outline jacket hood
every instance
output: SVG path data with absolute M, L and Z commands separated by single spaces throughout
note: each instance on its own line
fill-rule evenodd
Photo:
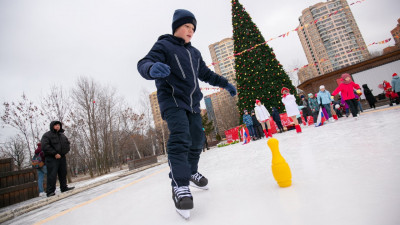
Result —
M 185 45 L 185 40 L 183 39 L 170 34 L 166 34 L 161 36 L 158 38 L 158 41 L 162 40 L 166 40 L 178 45 L 187 46 L 191 46 L 191 42 L 190 42 L 186 44 Z
M 393 79 L 399 79 L 399 77 L 400 76 L 396 75 L 391 78 Z
M 56 132 L 54 129 L 54 125 L 59 124 L 60 126 L 60 128 L 59 133 L 63 133 L 64 131 L 62 128 L 62 123 L 59 121 L 52 121 L 50 124 L 50 131 L 55 132 Z

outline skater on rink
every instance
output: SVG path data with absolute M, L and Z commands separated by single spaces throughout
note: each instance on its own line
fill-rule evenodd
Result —
M 341 77 L 342 83 L 333 91 L 332 95 L 334 96 L 338 94 L 341 92 L 342 99 L 347 103 L 354 118 L 357 119 L 358 109 L 358 104 L 354 93 L 354 89 L 360 89 L 360 86 L 352 81 L 350 74 L 346 73 L 344 75 L 343 73 Z
M 194 186 L 205 189 L 208 181 L 203 175 L 198 172 L 198 164 L 202 147 L 204 142 L 204 137 L 202 129 L 202 121 L 200 113 L 200 101 L 203 97 L 199 85 L 199 80 L 206 82 L 212 85 L 226 89 L 232 97 L 236 95 L 236 88 L 223 77 L 216 74 L 207 67 L 199 51 L 191 45 L 191 40 L 196 30 L 197 21 L 195 17 L 190 11 L 182 9 L 177 9 L 174 13 L 172 23 L 172 34 L 167 34 L 160 36 L 148 54 L 138 62 L 138 70 L 143 78 L 150 80 L 154 80 L 157 88 L 157 96 L 162 118 L 167 122 L 170 135 L 167 146 L 168 154 L 168 161 L 170 168 L 169 176 L 171 180 L 173 200 L 177 210 L 182 216 L 188 219 L 190 215 L 190 211 L 193 207 L 193 198 L 189 187 L 189 183 Z
M 253 128 L 253 123 L 251 115 L 249 115 L 247 110 L 244 110 L 243 121 L 243 122 L 246 126 L 250 134 L 251 137 L 255 142 L 256 138 L 255 132 Z
M 319 104 L 322 109 L 325 108 L 326 111 L 328 116 L 329 122 L 334 122 L 334 119 L 332 118 L 331 107 L 331 105 L 330 107 L 332 101 L 331 99 L 331 95 L 329 91 L 325 89 L 325 86 L 323 85 L 320 86 L 320 91 L 319 91 L 317 96 L 317 100 Z
M 285 106 L 286 112 L 287 112 L 287 116 L 291 118 L 293 121 L 295 125 L 295 128 L 297 133 L 301 133 L 302 131 L 300 126 L 296 117 L 298 115 L 300 115 L 300 110 L 299 112 L 298 106 L 295 99 L 294 95 L 291 95 L 289 89 L 285 87 L 284 86 L 281 90 L 282 95 L 282 102 Z
M 270 114 L 263 104 L 262 106 L 260 99 L 259 101 L 257 98 L 256 101 L 255 107 L 254 109 L 257 120 L 261 123 L 262 128 L 266 138 L 271 137 L 272 137 L 272 132 L 270 122 Z
M 309 93 L 308 95 L 308 99 L 309 105 L 311 109 L 312 116 L 313 118 L 314 124 L 317 128 L 317 120 L 319 111 L 319 107 L 318 103 L 316 99 L 312 93 Z

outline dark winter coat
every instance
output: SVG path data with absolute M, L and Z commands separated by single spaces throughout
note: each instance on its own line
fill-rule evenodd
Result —
M 363 84 L 362 86 L 363 88 L 364 94 L 367 100 L 370 104 L 372 104 L 376 102 L 376 98 L 373 96 L 371 88 L 370 90 L 367 84 Z
M 142 77 L 148 80 L 154 80 L 150 75 L 149 72 L 154 63 L 159 62 L 169 65 L 171 70 L 170 75 L 165 78 L 159 79 L 155 79 L 157 90 L 157 96 L 162 117 L 167 109 L 177 107 L 193 112 L 200 113 L 200 102 L 203 96 L 198 83 L 198 79 L 214 86 L 225 88 L 229 82 L 225 78 L 216 74 L 207 67 L 199 51 L 189 43 L 185 43 L 184 39 L 176 37 L 172 35 L 167 34 L 160 37 L 146 56 L 137 63 L 138 70 Z
M 303 111 L 303 115 L 307 115 L 311 114 L 311 109 L 309 103 L 310 102 L 306 99 L 302 100 L 301 101 L 301 105 L 305 107 L 301 109 Z
M 276 122 L 281 121 L 280 115 L 278 110 L 274 107 L 272 109 L 272 116 L 274 121 Z
M 253 124 L 252 117 L 248 114 L 244 114 L 243 117 L 243 122 L 247 127 L 249 126 L 253 126 Z
M 258 120 L 257 121 L 256 115 L 252 115 L 251 117 L 253 122 L 253 126 L 257 127 L 255 126 L 261 126 L 261 125 Z
M 70 143 L 66 136 L 64 134 L 64 129 L 63 131 L 61 122 L 57 121 L 52 121 L 50 124 L 50 131 L 47 132 L 43 135 L 41 140 L 42 150 L 44 152 L 45 156 L 49 156 L 53 157 L 57 154 L 59 154 L 62 156 L 66 155 L 70 150 Z M 54 125 L 57 125 L 55 124 L 60 124 L 60 129 L 58 132 L 54 129 Z

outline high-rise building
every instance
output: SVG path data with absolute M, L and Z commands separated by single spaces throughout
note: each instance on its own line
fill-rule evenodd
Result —
M 397 19 L 398 23 L 396 27 L 392 30 L 391 29 L 391 33 L 395 42 L 395 44 L 394 46 L 390 46 L 383 49 L 383 54 L 386 54 L 391 52 L 396 51 L 400 49 L 400 19 Z
M 160 134 L 163 144 L 164 148 L 164 152 L 165 152 L 166 140 L 167 142 L 169 132 L 168 129 L 166 121 L 163 120 L 161 116 L 159 105 L 158 103 L 157 92 L 155 91 L 149 95 L 150 102 L 152 111 L 155 128 L 158 134 L 159 133 Z
M 299 20 L 301 28 L 297 32 L 304 50 L 309 64 L 314 68 L 309 69 L 299 75 L 299 79 L 303 81 L 338 69 L 364 61 L 370 57 L 369 52 L 351 11 L 346 0 L 333 0 L 321 3 L 318 3 L 303 10 Z M 313 77 L 300 78 L 302 74 Z
M 396 21 L 398 21 L 398 23 L 396 27 L 391 31 L 391 33 L 394 39 L 395 43 L 396 46 L 400 46 L 400 18 Z
M 210 120 L 214 121 L 214 125 L 216 132 L 223 136 L 225 130 L 235 127 L 239 125 L 239 114 L 237 104 L 238 100 L 236 95 L 235 97 L 231 97 L 229 93 L 225 90 L 221 90 L 221 91 L 204 97 L 205 101 L 209 119 Z M 236 83 L 235 66 L 233 54 L 234 50 L 234 42 L 232 38 L 225 38 L 219 42 L 209 45 L 210 52 L 214 66 L 215 72 L 220 75 L 228 79 L 229 83 L 233 84 L 236 88 Z
M 216 73 L 228 79 L 229 82 L 236 86 L 236 82 L 235 69 L 234 57 L 227 58 L 230 56 L 233 56 L 234 48 L 234 42 L 232 38 L 225 38 L 219 42 L 209 45 L 209 48 L 213 63 L 214 63 L 214 68 Z

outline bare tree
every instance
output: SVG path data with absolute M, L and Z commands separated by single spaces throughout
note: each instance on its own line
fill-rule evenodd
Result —
M 48 93 L 46 97 L 41 98 L 41 108 L 43 113 L 48 121 L 52 121 L 56 120 L 59 121 L 64 124 L 67 116 L 70 112 L 71 109 L 69 100 L 68 96 L 63 89 L 62 86 L 55 86 L 55 85 L 50 88 L 50 93 Z
M 2 155 L 2 157 L 12 158 L 16 164 L 18 169 L 19 170 L 23 169 L 27 164 L 27 162 L 25 162 L 26 156 L 26 145 L 24 139 L 24 138 L 19 135 L 10 138 L 1 146 L 0 147 L 0 151 Z
M 23 136 L 30 158 L 32 158 L 32 151 L 36 143 L 40 141 L 40 136 L 39 136 L 42 132 L 45 125 L 43 118 L 43 114 L 39 108 L 23 94 L 21 101 L 8 103 L 7 101 L 3 103 L 5 110 L 1 118 L 4 124 L 8 125 L 17 129 L 19 133 Z
M 155 144 L 155 136 L 153 132 L 149 132 L 154 128 L 154 124 L 151 106 L 149 99 L 150 92 L 144 88 L 143 88 L 141 93 L 140 102 L 140 111 L 139 113 L 144 116 L 143 119 L 143 126 L 141 131 L 141 135 L 145 135 L 149 136 L 149 140 L 151 144 L 151 146 L 153 150 L 153 155 L 156 155 Z

